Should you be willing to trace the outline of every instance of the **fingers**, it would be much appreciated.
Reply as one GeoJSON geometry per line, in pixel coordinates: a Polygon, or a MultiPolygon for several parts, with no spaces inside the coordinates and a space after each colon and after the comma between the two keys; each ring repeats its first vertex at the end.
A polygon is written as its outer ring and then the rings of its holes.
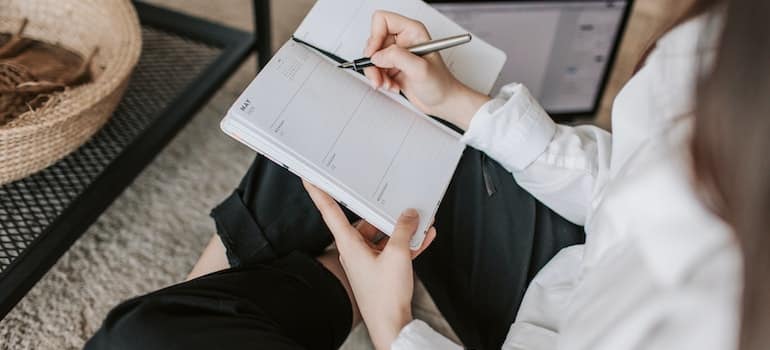
{"type": "MultiPolygon", "coordinates": [[[[390,90],[394,92],[398,92],[398,84],[391,78],[392,74],[388,71],[381,70],[376,67],[369,67],[364,69],[364,75],[368,78],[375,89],[382,87],[385,89],[390,90]]],[[[370,38],[368,41],[367,47],[364,51],[364,57],[370,57],[375,52],[381,48],[390,46],[396,44],[394,36],[390,35],[384,40],[382,46],[375,49],[370,49],[374,46],[371,46],[372,39],[370,38]]]]}
{"type": "Polygon", "coordinates": [[[410,250],[410,241],[419,226],[419,213],[413,209],[407,209],[401,214],[389,239],[384,239],[377,243],[369,243],[375,238],[379,232],[374,226],[365,221],[361,221],[353,227],[348,221],[343,211],[333,198],[315,186],[303,180],[303,185],[321,214],[324,221],[334,236],[337,247],[341,255],[353,254],[365,251],[372,253],[372,249],[379,251],[385,249],[396,249],[411,253],[412,260],[423,252],[432,242],[436,236],[436,230],[432,226],[428,231],[420,248],[414,251],[410,250]]]}
{"type": "Polygon", "coordinates": [[[414,209],[406,209],[400,216],[396,224],[393,232],[386,247],[386,249],[390,248],[403,249],[410,252],[410,241],[418,227],[419,223],[419,213],[414,209]]]}
{"type": "Polygon", "coordinates": [[[367,78],[371,81],[372,87],[376,89],[380,87],[382,85],[383,81],[383,77],[381,71],[376,67],[369,67],[364,69],[364,73],[367,78]]]}
{"type": "Polygon", "coordinates": [[[394,77],[401,72],[395,68],[391,69],[383,70],[377,67],[368,67],[363,70],[365,75],[370,81],[373,88],[377,89],[381,87],[392,92],[397,93],[399,92],[401,87],[399,83],[395,81],[394,77]]]}
{"type": "MultiPolygon", "coordinates": [[[[369,79],[371,83],[373,88],[377,89],[383,84],[384,80],[383,73],[376,67],[368,67],[363,70],[365,76],[369,79]]],[[[373,38],[369,38],[367,45],[364,51],[364,57],[370,57],[378,48],[373,51],[372,47],[373,38]]]]}
{"type": "Polygon", "coordinates": [[[394,68],[385,70],[379,68],[375,66],[373,67],[369,67],[364,69],[364,75],[370,80],[371,84],[374,89],[382,88],[394,92],[398,92],[400,88],[399,84],[395,81],[393,77],[398,74],[399,70],[394,68]]]}
{"type": "Polygon", "coordinates": [[[390,36],[394,36],[398,37],[401,34],[407,34],[411,42],[399,42],[399,45],[410,45],[415,44],[419,41],[424,41],[429,35],[423,24],[418,21],[408,18],[392,12],[379,10],[374,12],[372,19],[370,39],[367,48],[366,56],[371,56],[376,51],[386,46],[384,41],[390,36]]]}
{"type": "Polygon", "coordinates": [[[335,200],[330,196],[310,183],[303,180],[303,184],[308,193],[321,214],[324,221],[329,228],[335,238],[335,241],[341,253],[346,252],[357,247],[367,247],[366,243],[361,235],[350,224],[347,218],[342,210],[335,200]]]}
{"type": "MultiPolygon", "coordinates": [[[[381,68],[397,69],[399,73],[403,73],[412,79],[417,80],[421,80],[428,74],[429,64],[425,59],[413,54],[406,49],[393,45],[376,53],[371,57],[372,63],[381,68]]],[[[401,74],[398,74],[392,77],[397,83],[401,84],[400,78],[401,74]]]]}
{"type": "Polygon", "coordinates": [[[412,259],[414,259],[421,254],[426,249],[427,249],[434,240],[437,234],[435,227],[431,227],[426,234],[426,235],[421,245],[417,250],[413,251],[412,252],[412,259]]]}
{"type": "Polygon", "coordinates": [[[314,203],[322,215],[327,224],[332,231],[340,230],[344,228],[348,228],[350,225],[343,211],[332,197],[315,186],[307,182],[303,181],[303,184],[314,203]]]}
{"type": "MultiPolygon", "coordinates": [[[[373,13],[371,27],[371,33],[364,51],[365,57],[370,57],[380,50],[395,45],[405,47],[429,40],[430,36],[424,25],[420,22],[391,12],[379,10],[373,13]]],[[[371,81],[374,88],[383,87],[392,91],[397,92],[400,88],[398,83],[385,73],[376,68],[372,67],[364,70],[366,77],[371,81]]]]}
{"type": "Polygon", "coordinates": [[[377,237],[379,236],[380,232],[378,229],[368,222],[364,220],[359,220],[354,226],[361,234],[367,241],[374,242],[377,237]]]}
{"type": "Polygon", "coordinates": [[[377,38],[371,37],[367,40],[367,43],[363,53],[365,57],[369,57],[375,53],[383,48],[385,48],[395,44],[397,44],[396,37],[397,36],[388,34],[382,41],[377,38]]]}
{"type": "MultiPolygon", "coordinates": [[[[383,84],[382,85],[384,89],[389,90],[393,92],[398,92],[398,85],[391,76],[388,71],[379,70],[382,77],[383,84]]],[[[381,48],[392,46],[390,45],[396,45],[396,41],[395,36],[390,35],[386,38],[381,48]]],[[[370,57],[374,52],[365,56],[370,57]]]]}

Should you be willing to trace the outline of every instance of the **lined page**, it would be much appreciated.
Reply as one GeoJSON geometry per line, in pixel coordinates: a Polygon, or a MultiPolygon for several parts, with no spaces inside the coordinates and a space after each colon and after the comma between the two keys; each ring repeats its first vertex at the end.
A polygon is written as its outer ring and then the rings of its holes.
{"type": "Polygon", "coordinates": [[[296,170],[307,178],[321,176],[324,182],[336,186],[350,196],[347,204],[386,233],[390,233],[401,211],[410,207],[417,209],[421,216],[420,232],[412,242],[418,247],[448,184],[464,147],[457,134],[410,108],[375,90],[354,74],[348,74],[318,54],[290,40],[278,52],[232,107],[225,120],[236,119],[238,128],[225,128],[228,133],[252,146],[270,154],[271,158],[296,170]]]}
{"type": "MultiPolygon", "coordinates": [[[[434,39],[467,33],[467,31],[436,10],[420,0],[318,0],[296,31],[295,36],[348,60],[361,57],[371,30],[371,18],[374,11],[380,9],[398,13],[423,22],[434,39]]],[[[506,59],[505,53],[474,36],[470,43],[453,48],[441,51],[442,57],[452,73],[462,82],[478,91],[489,94],[501,71],[506,59]]]]}

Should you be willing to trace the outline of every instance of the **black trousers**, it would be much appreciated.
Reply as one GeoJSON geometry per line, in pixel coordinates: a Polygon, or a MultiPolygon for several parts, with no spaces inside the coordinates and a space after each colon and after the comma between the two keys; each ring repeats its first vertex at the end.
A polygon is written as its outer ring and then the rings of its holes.
{"type": "MultiPolygon", "coordinates": [[[[313,258],[331,243],[331,236],[297,177],[259,155],[236,191],[211,212],[233,268],[211,274],[124,302],[109,313],[101,328],[86,345],[86,349],[262,349],[333,349],[339,347],[351,329],[352,306],[340,282],[313,258]]],[[[481,152],[469,148],[465,152],[436,217],[437,239],[414,263],[416,272],[444,316],[467,348],[480,349],[499,349],[515,316],[527,285],[542,266],[563,247],[584,242],[583,230],[552,212],[517,185],[511,174],[481,152]]],[[[353,213],[347,213],[351,220],[357,219],[353,213]]]]}

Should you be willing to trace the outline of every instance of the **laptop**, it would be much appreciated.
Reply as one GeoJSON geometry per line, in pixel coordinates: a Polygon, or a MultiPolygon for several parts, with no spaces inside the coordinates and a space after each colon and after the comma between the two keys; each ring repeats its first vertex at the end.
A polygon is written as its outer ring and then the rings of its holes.
{"type": "Polygon", "coordinates": [[[556,119],[569,119],[593,115],[597,112],[634,0],[507,1],[436,0],[428,3],[474,34],[506,52],[508,59],[493,89],[494,96],[504,84],[518,82],[525,84],[546,110],[556,119]]]}

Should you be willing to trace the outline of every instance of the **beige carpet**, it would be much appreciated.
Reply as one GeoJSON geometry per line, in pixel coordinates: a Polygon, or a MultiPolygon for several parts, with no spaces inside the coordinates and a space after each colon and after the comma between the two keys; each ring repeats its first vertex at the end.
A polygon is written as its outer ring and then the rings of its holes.
{"type": "MultiPolygon", "coordinates": [[[[214,231],[207,212],[235,187],[254,156],[253,152],[219,132],[218,123],[226,109],[255,74],[253,56],[244,66],[157,158],[0,323],[0,349],[80,349],[87,338],[95,331],[110,308],[125,299],[163,287],[183,280],[214,231]]],[[[228,22],[249,28],[249,1],[239,1],[229,13],[217,12],[210,6],[196,7],[200,11],[213,11],[221,16],[232,16],[228,22]]],[[[345,348],[358,349],[370,347],[365,330],[357,328],[345,348]]],[[[414,312],[422,318],[438,320],[438,313],[422,310],[430,307],[418,307],[414,312]]],[[[424,295],[417,298],[422,306],[430,303],[424,295]]],[[[190,1],[176,1],[172,5],[189,5],[190,1]]],[[[447,328],[439,323],[436,327],[447,328]]],[[[194,1],[203,4],[207,1],[194,1]]]]}
{"type": "MultiPolygon", "coordinates": [[[[77,349],[97,329],[108,310],[122,300],[178,282],[184,278],[214,230],[208,215],[209,210],[233,189],[253,158],[253,152],[225,136],[218,130],[218,123],[225,110],[254,75],[254,57],[244,66],[138,178],[75,244],[0,324],[0,349],[77,349]]],[[[201,0],[154,0],[159,3],[248,30],[251,26],[249,0],[227,0],[216,2],[201,0]]],[[[273,1],[276,43],[281,43],[303,16],[312,0],[273,1]]],[[[435,310],[423,291],[415,297],[415,315],[428,321],[437,329],[448,332],[448,327],[435,310]]],[[[344,348],[350,349],[370,348],[364,329],[358,328],[344,348]]],[[[634,37],[646,38],[651,29],[643,24],[660,22],[642,11],[634,37]]],[[[664,0],[643,0],[644,8],[655,8],[664,0]]],[[[616,74],[615,85],[622,84],[626,62],[616,74]]],[[[623,57],[632,57],[639,40],[631,40],[629,52],[623,57]]]]}

